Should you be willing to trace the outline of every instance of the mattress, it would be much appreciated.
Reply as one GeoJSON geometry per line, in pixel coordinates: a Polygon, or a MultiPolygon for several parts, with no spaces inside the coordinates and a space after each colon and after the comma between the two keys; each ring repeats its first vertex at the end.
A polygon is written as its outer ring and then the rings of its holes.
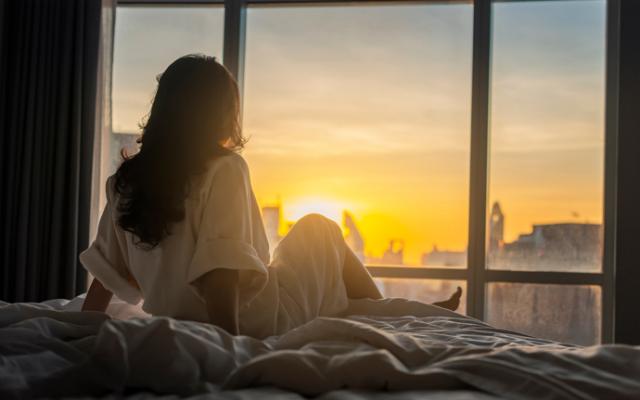
{"type": "Polygon", "coordinates": [[[341,318],[319,318],[282,335],[260,340],[244,336],[232,336],[212,325],[163,317],[150,317],[141,311],[116,300],[109,306],[108,313],[78,312],[82,301],[81,297],[71,300],[54,300],[42,303],[0,303],[0,398],[99,396],[141,398],[158,397],[294,399],[313,397],[324,399],[418,399],[486,399],[499,398],[522,399],[640,399],[640,347],[613,345],[583,347],[555,342],[495,328],[483,322],[433,306],[403,299],[355,300],[341,318]]]}

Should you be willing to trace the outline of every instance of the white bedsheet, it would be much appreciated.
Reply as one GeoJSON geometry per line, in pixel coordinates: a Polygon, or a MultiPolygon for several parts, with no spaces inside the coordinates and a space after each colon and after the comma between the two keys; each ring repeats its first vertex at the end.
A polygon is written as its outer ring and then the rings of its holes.
{"type": "MultiPolygon", "coordinates": [[[[284,335],[262,341],[247,337],[233,337],[207,324],[159,318],[110,319],[106,314],[77,312],[81,299],[33,304],[0,304],[0,399],[42,396],[96,395],[140,391],[186,395],[209,393],[249,393],[257,386],[270,386],[308,396],[324,394],[323,398],[335,398],[327,392],[346,388],[369,390],[429,390],[434,391],[472,389],[512,399],[578,398],[583,399],[640,399],[640,347],[608,345],[585,348],[557,343],[493,328],[483,323],[436,307],[399,299],[351,302],[348,318],[319,318],[284,335]]],[[[140,311],[115,302],[108,311],[114,316],[121,318],[140,317],[140,311]]]]}

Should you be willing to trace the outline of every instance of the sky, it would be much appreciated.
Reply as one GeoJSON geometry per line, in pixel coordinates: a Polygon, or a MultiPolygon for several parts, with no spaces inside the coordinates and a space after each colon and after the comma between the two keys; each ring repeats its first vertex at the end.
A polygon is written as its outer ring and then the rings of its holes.
{"type": "MultiPolygon", "coordinates": [[[[257,199],[263,205],[282,204],[285,218],[292,221],[309,212],[320,212],[338,220],[343,209],[352,213],[364,236],[366,252],[379,257],[391,239],[404,239],[406,263],[419,263],[422,253],[437,245],[440,249],[465,250],[468,234],[472,25],[472,5],[463,2],[454,4],[405,4],[399,5],[250,7],[247,16],[243,125],[250,140],[243,154],[249,163],[257,199]]],[[[505,240],[510,241],[531,230],[532,223],[602,221],[604,114],[604,0],[578,1],[496,3],[493,8],[490,138],[489,206],[499,200],[506,215],[505,240]]],[[[196,51],[221,57],[223,12],[219,7],[158,8],[120,7],[117,14],[113,90],[113,130],[134,133],[148,111],[155,87],[155,78],[174,58],[196,51]]]]}

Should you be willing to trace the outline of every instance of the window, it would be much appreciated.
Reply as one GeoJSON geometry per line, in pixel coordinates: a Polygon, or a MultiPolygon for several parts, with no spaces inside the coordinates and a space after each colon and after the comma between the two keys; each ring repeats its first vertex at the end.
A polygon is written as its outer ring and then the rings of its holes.
{"type": "Polygon", "coordinates": [[[575,285],[541,284],[502,282],[492,282],[487,285],[487,293],[488,301],[486,315],[486,319],[490,324],[507,329],[524,332],[532,335],[556,340],[584,345],[593,345],[601,340],[601,328],[600,324],[602,308],[602,294],[601,287],[596,285],[575,285]]]}
{"type": "MultiPolygon", "coordinates": [[[[315,212],[324,214],[342,225],[348,242],[363,262],[370,265],[466,267],[469,136],[473,8],[469,2],[449,5],[411,4],[407,5],[319,6],[257,6],[248,8],[244,81],[244,129],[250,140],[245,155],[251,167],[258,201],[276,216],[265,221],[272,246],[285,234],[288,226],[304,214],[315,212]]],[[[421,298],[428,293],[441,299],[453,292],[448,285],[435,282],[426,288],[380,280],[381,288],[389,294],[421,298]]]]}
{"type": "Polygon", "coordinates": [[[612,339],[612,256],[606,250],[614,242],[603,225],[614,205],[605,202],[607,169],[605,145],[613,133],[605,130],[607,82],[607,0],[444,1],[390,2],[380,1],[318,2],[213,0],[194,6],[164,1],[152,6],[153,1],[120,0],[117,13],[113,96],[114,106],[110,164],[102,169],[111,172],[117,164],[117,150],[131,145],[150,103],[156,83],[152,78],[177,57],[194,51],[220,56],[239,79],[243,93],[243,127],[250,140],[244,155],[251,167],[254,186],[272,247],[297,219],[308,212],[320,212],[339,223],[350,246],[367,265],[385,295],[432,302],[446,298],[459,286],[465,291],[461,311],[499,326],[553,339],[587,345],[612,339]]]}
{"type": "Polygon", "coordinates": [[[491,80],[489,198],[491,203],[488,243],[488,267],[498,269],[594,272],[601,271],[604,154],[605,28],[605,1],[559,1],[555,2],[535,2],[493,3],[493,12],[491,80]]]}
{"type": "MultiPolygon", "coordinates": [[[[487,268],[497,270],[599,273],[602,269],[605,113],[606,1],[554,1],[550,2],[493,2],[492,7],[489,148],[487,268]]],[[[522,330],[564,341],[592,344],[600,341],[601,287],[591,285],[562,285],[495,282],[487,285],[486,314],[488,321],[498,326],[522,330]]],[[[566,276],[558,277],[567,284],[566,276]]]]}

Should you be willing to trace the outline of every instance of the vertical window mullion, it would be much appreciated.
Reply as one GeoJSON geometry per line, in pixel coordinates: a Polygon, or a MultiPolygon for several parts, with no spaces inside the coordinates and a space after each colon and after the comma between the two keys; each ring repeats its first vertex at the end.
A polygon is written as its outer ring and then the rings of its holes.
{"type": "Polygon", "coordinates": [[[602,299],[602,343],[609,343],[613,341],[614,335],[614,283],[616,222],[617,218],[616,207],[617,201],[618,125],[619,71],[619,34],[620,4],[619,0],[607,0],[606,73],[605,160],[604,197],[604,216],[603,220],[604,226],[602,269],[603,276],[602,299]]]}
{"type": "Polygon", "coordinates": [[[480,319],[484,318],[486,248],[485,248],[488,163],[489,139],[488,135],[490,62],[491,0],[474,0],[473,52],[471,129],[471,146],[469,204],[468,284],[467,307],[469,315],[480,319]]]}
{"type": "Polygon", "coordinates": [[[239,85],[242,97],[243,82],[245,43],[246,21],[246,8],[247,2],[244,0],[225,0],[225,6],[223,60],[224,65],[232,74],[236,79],[239,85]]]}

